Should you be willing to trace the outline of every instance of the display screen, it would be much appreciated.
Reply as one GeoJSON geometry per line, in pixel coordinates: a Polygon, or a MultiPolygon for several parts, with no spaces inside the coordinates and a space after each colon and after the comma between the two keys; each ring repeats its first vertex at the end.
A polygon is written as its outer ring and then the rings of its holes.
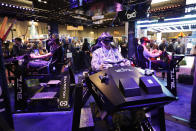
{"type": "Polygon", "coordinates": [[[39,54],[39,50],[37,49],[36,49],[33,51],[35,55],[38,55],[39,54]]]}
{"type": "Polygon", "coordinates": [[[84,6],[85,5],[93,2],[97,0],[70,0],[70,8],[76,8],[80,6],[84,6]]]}
{"type": "Polygon", "coordinates": [[[27,80],[26,81],[27,87],[33,87],[41,85],[40,84],[39,79],[29,79],[27,80]]]}

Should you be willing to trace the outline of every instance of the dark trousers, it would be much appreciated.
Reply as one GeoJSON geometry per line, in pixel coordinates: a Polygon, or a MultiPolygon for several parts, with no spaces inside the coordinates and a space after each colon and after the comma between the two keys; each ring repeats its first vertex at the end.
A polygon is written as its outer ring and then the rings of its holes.
{"type": "Polygon", "coordinates": [[[187,48],[187,54],[190,54],[190,52],[192,48],[187,48]]]}
{"type": "Polygon", "coordinates": [[[162,60],[151,60],[151,64],[152,68],[156,68],[154,69],[159,68],[168,69],[169,67],[169,63],[162,60]]]}

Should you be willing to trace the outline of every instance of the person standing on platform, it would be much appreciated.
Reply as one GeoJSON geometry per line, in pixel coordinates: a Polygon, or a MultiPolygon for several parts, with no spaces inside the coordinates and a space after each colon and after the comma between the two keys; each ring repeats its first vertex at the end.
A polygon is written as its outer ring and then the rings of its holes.
{"type": "Polygon", "coordinates": [[[122,56],[118,50],[118,49],[111,45],[112,40],[113,42],[113,37],[108,33],[104,32],[104,34],[103,32],[99,38],[99,42],[101,43],[101,47],[97,49],[93,52],[91,64],[93,70],[97,71],[107,69],[110,67],[114,66],[113,65],[109,63],[111,62],[115,63],[116,62],[121,62],[120,64],[121,66],[130,65],[130,62],[122,57],[122,56]]]}

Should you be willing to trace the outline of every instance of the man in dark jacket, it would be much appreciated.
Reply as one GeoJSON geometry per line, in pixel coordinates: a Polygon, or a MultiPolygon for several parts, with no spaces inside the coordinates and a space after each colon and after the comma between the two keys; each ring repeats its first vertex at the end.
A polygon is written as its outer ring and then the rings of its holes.
{"type": "Polygon", "coordinates": [[[87,39],[84,39],[83,48],[82,46],[82,51],[84,55],[83,54],[84,59],[82,60],[84,60],[85,68],[88,68],[89,70],[90,66],[90,60],[91,62],[90,55],[90,44],[89,44],[87,39]]]}
{"type": "Polygon", "coordinates": [[[18,56],[22,55],[22,42],[21,38],[15,38],[15,43],[12,50],[11,55],[15,57],[18,56]]]}

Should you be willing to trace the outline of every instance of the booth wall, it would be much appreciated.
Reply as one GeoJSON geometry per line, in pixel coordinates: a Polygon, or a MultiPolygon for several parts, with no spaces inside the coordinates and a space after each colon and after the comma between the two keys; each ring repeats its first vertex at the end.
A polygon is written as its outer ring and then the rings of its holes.
{"type": "MultiPolygon", "coordinates": [[[[31,25],[30,25],[29,21],[21,21],[17,20],[12,29],[16,29],[16,31],[13,31],[13,38],[19,37],[23,39],[26,39],[30,37],[30,29],[31,25]]],[[[47,23],[37,22],[36,29],[38,34],[48,34],[47,23]]],[[[5,33],[11,24],[13,20],[14,19],[9,18],[6,25],[5,31],[5,33]]],[[[10,32],[7,38],[7,40],[11,40],[12,38],[12,32],[10,32]]],[[[2,24],[3,20],[2,16],[0,19],[0,25],[2,24]]]]}
{"type": "MultiPolygon", "coordinates": [[[[109,32],[115,37],[120,37],[123,35],[125,35],[125,28],[124,26],[118,27],[111,27],[101,28],[97,29],[89,27],[84,27],[84,30],[82,31],[71,31],[67,30],[67,29],[66,25],[60,25],[58,26],[59,32],[59,34],[69,35],[71,37],[79,37],[77,38],[87,37],[96,38],[100,36],[102,32],[109,32]]],[[[30,38],[30,28],[31,26],[30,21],[21,21],[17,20],[12,29],[14,29],[17,31],[13,31],[13,38],[19,37],[25,40],[26,39],[30,38]]],[[[48,34],[48,27],[47,23],[37,22],[36,23],[36,29],[38,34],[48,34]]],[[[6,26],[5,33],[11,24],[13,20],[12,18],[8,18],[8,20],[6,26]]],[[[7,40],[11,40],[12,38],[12,32],[10,32],[7,38],[7,40]]],[[[0,17],[0,25],[1,25],[3,21],[3,17],[0,17]]]]}

